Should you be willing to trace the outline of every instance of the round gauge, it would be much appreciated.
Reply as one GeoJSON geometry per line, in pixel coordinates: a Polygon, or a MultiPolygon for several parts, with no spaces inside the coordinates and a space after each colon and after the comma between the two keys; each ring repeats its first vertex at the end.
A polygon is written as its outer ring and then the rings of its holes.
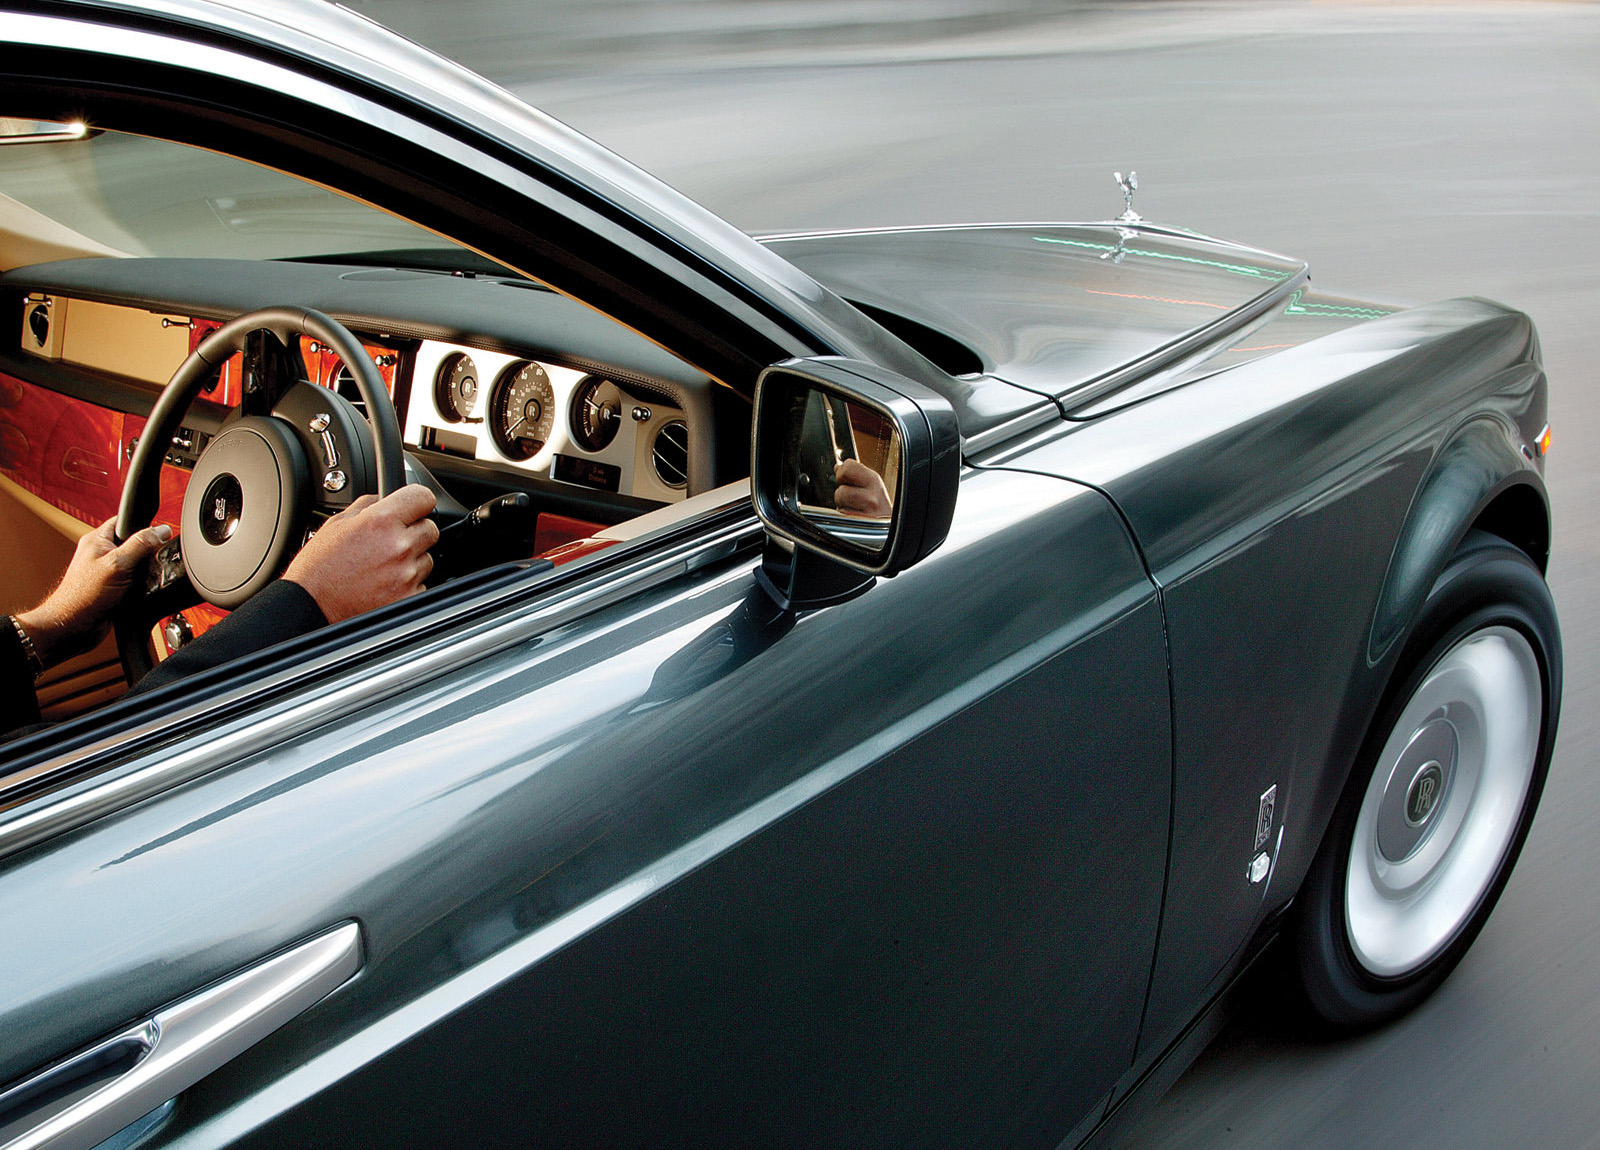
{"type": "Polygon", "coordinates": [[[569,425],[573,441],[589,452],[600,452],[613,441],[621,424],[623,405],[621,393],[613,382],[598,376],[589,376],[580,383],[573,396],[569,416],[569,425]]]}
{"type": "Polygon", "coordinates": [[[555,401],[552,386],[544,369],[536,363],[522,361],[510,365],[500,374],[490,394],[488,419],[490,432],[496,446],[508,459],[525,460],[536,454],[551,437],[555,412],[555,401]]]}
{"type": "Polygon", "coordinates": [[[478,390],[478,371],[471,357],[464,353],[455,353],[446,358],[441,364],[436,374],[434,391],[437,410],[444,419],[452,423],[459,423],[469,418],[473,412],[478,390]]]}

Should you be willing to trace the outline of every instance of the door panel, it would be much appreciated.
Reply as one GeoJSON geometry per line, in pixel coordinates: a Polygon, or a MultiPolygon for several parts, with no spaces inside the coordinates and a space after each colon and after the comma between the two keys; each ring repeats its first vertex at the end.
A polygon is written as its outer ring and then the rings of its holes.
{"type": "Polygon", "coordinates": [[[1049,1144],[1093,1109],[1129,1062],[1153,950],[1166,842],[1170,764],[1164,643],[1151,589],[1119,519],[1101,495],[1055,478],[978,472],[965,479],[949,542],[921,565],[840,606],[775,622],[762,614],[749,550],[502,649],[471,666],[6,861],[0,871],[0,919],[31,924],[0,942],[0,1081],[23,1073],[333,920],[361,922],[368,960],[358,981],[189,1090],[163,1137],[291,1143],[327,1136],[385,1146],[439,1135],[505,1138],[529,1126],[557,1141],[661,1141],[711,1128],[752,1140],[876,1141],[891,1127],[956,1140],[1049,1144]]]}
{"type": "Polygon", "coordinates": [[[473,1113],[474,1134],[491,1142],[562,1146],[1052,1146],[1097,1105],[1131,1058],[1146,986],[1165,845],[1167,780],[1155,769],[1167,753],[1163,698],[1127,685],[1129,653],[1159,639],[1158,613],[1150,602],[848,779],[446,1020],[252,1142],[260,1146],[328,1140],[378,1146],[403,1137],[444,1144],[460,1132],[461,1112],[438,1106],[436,1091],[473,1113]]]}

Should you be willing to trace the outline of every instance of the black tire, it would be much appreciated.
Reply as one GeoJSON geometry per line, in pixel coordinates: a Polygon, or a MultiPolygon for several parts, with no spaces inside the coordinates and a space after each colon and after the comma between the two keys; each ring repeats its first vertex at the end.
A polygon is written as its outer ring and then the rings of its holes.
{"type": "Polygon", "coordinates": [[[1436,988],[1460,960],[1489,916],[1519,855],[1542,792],[1553,746],[1561,696],[1562,659],[1555,607],[1541,573],[1524,553],[1497,537],[1473,532],[1433,586],[1421,610],[1297,902],[1290,942],[1300,984],[1314,1016],[1336,1029],[1355,1030],[1386,1022],[1413,1008],[1436,988]]]}

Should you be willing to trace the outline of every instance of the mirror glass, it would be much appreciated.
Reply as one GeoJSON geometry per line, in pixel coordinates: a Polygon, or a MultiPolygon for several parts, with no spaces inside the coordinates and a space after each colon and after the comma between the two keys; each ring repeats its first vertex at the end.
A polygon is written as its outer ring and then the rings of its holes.
{"type": "Polygon", "coordinates": [[[835,539],[875,556],[886,548],[900,481],[901,447],[896,426],[888,416],[861,403],[814,388],[801,387],[791,393],[784,460],[783,499],[790,510],[835,539]]]}

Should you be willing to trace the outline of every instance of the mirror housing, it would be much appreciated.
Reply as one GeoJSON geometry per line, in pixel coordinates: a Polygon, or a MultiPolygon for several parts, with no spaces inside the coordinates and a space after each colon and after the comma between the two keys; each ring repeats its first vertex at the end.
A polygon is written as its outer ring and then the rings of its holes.
{"type": "Polygon", "coordinates": [[[955,411],[942,394],[873,364],[838,358],[793,359],[767,368],[757,380],[752,431],[752,493],[757,513],[770,535],[764,575],[776,597],[796,606],[820,605],[857,594],[877,576],[892,576],[923,559],[944,541],[952,521],[959,478],[961,442],[955,411]]]}

